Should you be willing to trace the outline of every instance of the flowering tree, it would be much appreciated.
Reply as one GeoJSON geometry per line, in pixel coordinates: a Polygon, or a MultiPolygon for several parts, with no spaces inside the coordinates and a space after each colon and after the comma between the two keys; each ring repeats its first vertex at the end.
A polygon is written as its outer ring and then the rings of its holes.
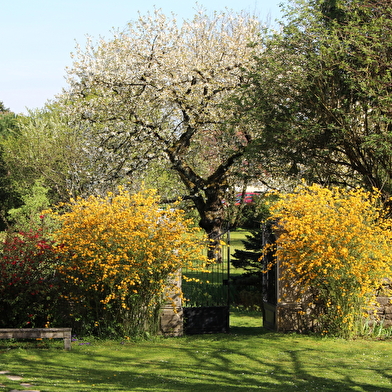
{"type": "Polygon", "coordinates": [[[277,241],[276,255],[280,263],[281,279],[287,286],[286,290],[290,297],[297,298],[299,302],[309,300],[305,305],[308,309],[318,304],[317,324],[321,332],[349,336],[354,335],[363,318],[373,307],[376,293],[385,278],[390,278],[392,273],[390,221],[383,218],[379,193],[369,193],[360,189],[348,190],[337,188],[328,189],[317,185],[298,187],[295,192],[284,195],[271,206],[272,220],[279,223],[276,228],[279,233],[277,241]]]}
{"type": "Polygon", "coordinates": [[[184,212],[177,208],[159,209],[159,199],[153,191],[145,191],[132,195],[121,188],[117,194],[109,193],[105,196],[92,196],[86,199],[80,198],[62,206],[61,211],[51,213],[61,226],[53,235],[58,245],[57,252],[62,261],[58,269],[64,285],[69,291],[63,294],[72,306],[73,318],[82,320],[84,330],[89,329],[92,333],[112,332],[133,335],[156,328],[157,311],[161,303],[166,300],[164,293],[168,283],[168,277],[182,267],[195,268],[202,268],[206,261],[200,242],[200,237],[195,234],[200,229],[188,227],[190,222],[185,219],[184,212]]]}
{"type": "Polygon", "coordinates": [[[256,44],[260,30],[259,22],[245,15],[215,14],[211,18],[201,11],[190,21],[184,21],[180,27],[175,18],[169,18],[157,11],[129,24],[127,30],[116,32],[110,40],[101,39],[96,45],[90,39],[85,49],[78,48],[73,66],[68,73],[69,88],[62,97],[64,109],[78,126],[82,125],[87,136],[87,148],[99,166],[100,178],[96,177],[95,183],[132,175],[137,168],[144,167],[152,159],[167,159],[184,184],[200,216],[200,226],[205,229],[212,241],[212,251],[219,239],[224,218],[224,199],[230,171],[242,156],[254,137],[254,130],[248,125],[236,119],[236,112],[224,105],[228,98],[239,94],[239,87],[246,82],[242,70],[249,69],[259,48],[256,44]]]}

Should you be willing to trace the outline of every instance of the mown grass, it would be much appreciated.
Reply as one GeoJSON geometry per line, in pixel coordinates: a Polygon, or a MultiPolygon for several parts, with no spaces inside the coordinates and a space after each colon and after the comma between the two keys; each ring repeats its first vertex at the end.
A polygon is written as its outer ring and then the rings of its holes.
{"type": "MultiPolygon", "coordinates": [[[[120,391],[189,391],[240,392],[260,390],[269,391],[334,391],[392,391],[392,341],[366,340],[345,340],[269,332],[261,328],[261,313],[233,312],[231,319],[231,334],[186,336],[181,338],[156,338],[146,341],[102,341],[86,340],[73,342],[71,352],[64,352],[62,342],[16,342],[0,341],[0,370],[8,370],[14,374],[23,376],[23,382],[29,382],[35,385],[24,389],[38,389],[43,392],[120,391]]],[[[20,382],[13,382],[0,375],[0,382],[7,386],[1,390],[22,389],[20,382]]]]}
{"type": "Polygon", "coordinates": [[[243,241],[250,232],[244,229],[240,228],[230,232],[230,242],[231,254],[234,254],[235,250],[238,249],[244,249],[244,246],[243,241]]]}

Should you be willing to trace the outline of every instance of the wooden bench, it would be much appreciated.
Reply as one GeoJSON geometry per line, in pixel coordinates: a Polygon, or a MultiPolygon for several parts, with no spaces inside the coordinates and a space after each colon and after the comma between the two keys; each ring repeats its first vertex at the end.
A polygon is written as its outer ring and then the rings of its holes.
{"type": "Polygon", "coordinates": [[[0,330],[0,339],[9,339],[13,338],[18,339],[36,339],[47,338],[51,339],[53,338],[64,339],[64,346],[65,350],[71,350],[71,328],[20,328],[22,329],[14,328],[4,328],[0,330]]]}

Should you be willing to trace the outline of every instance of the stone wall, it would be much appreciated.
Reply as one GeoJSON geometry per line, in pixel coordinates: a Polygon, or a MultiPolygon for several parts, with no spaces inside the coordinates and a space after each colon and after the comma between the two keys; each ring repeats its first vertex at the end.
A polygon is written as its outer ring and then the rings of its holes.
{"type": "MultiPolygon", "coordinates": [[[[320,305],[315,304],[314,297],[310,289],[307,293],[298,293],[298,284],[294,281],[286,281],[282,279],[282,268],[280,260],[276,260],[275,268],[266,273],[267,278],[272,278],[276,282],[268,282],[268,279],[264,281],[265,288],[270,284],[274,291],[273,302],[268,299],[268,294],[264,295],[263,312],[263,323],[266,328],[278,331],[285,332],[293,331],[298,332],[305,332],[314,330],[317,326],[316,324],[317,316],[320,312],[320,305]]],[[[377,305],[376,313],[376,317],[371,317],[371,321],[382,322],[384,327],[388,327],[392,326],[392,280],[385,279],[381,288],[377,291],[376,296],[377,305]]],[[[272,234],[265,231],[266,236],[265,243],[272,243],[274,239],[272,234]]],[[[265,258],[264,262],[266,266],[275,259],[265,258]]],[[[279,238],[280,232],[275,229],[275,237],[279,238]]]]}
{"type": "Polygon", "coordinates": [[[383,326],[386,327],[391,327],[392,325],[392,302],[391,304],[392,298],[390,297],[385,296],[381,296],[376,298],[377,301],[379,306],[378,305],[377,312],[377,318],[383,322],[383,326]]]}
{"type": "MultiPolygon", "coordinates": [[[[302,295],[301,299],[297,298],[294,282],[287,283],[280,280],[277,287],[278,295],[278,302],[273,306],[265,304],[265,309],[270,313],[274,313],[274,321],[275,325],[273,329],[283,332],[288,332],[292,331],[301,333],[311,331],[317,327],[316,322],[318,309],[316,305],[308,306],[312,301],[311,295],[302,295]]],[[[387,282],[380,288],[376,294],[376,314],[371,316],[372,322],[382,322],[384,328],[392,327],[392,283],[387,282]]]]}
{"type": "Polygon", "coordinates": [[[384,284],[380,290],[378,290],[376,298],[377,304],[377,311],[376,315],[377,319],[383,322],[383,327],[391,327],[392,325],[392,291],[391,293],[392,288],[392,284],[390,280],[385,280],[384,284]]]}

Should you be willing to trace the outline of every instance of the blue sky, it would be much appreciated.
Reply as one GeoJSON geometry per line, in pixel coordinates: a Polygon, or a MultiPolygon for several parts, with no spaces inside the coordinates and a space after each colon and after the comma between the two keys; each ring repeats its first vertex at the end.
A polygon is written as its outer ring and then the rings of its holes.
{"type": "Polygon", "coordinates": [[[1,60],[0,65],[0,100],[15,113],[27,113],[27,109],[41,108],[65,87],[65,67],[71,65],[70,53],[74,51],[76,43],[85,44],[87,34],[95,38],[100,36],[109,37],[111,29],[125,27],[128,21],[136,19],[139,11],[143,14],[156,8],[160,8],[167,14],[174,12],[179,19],[192,18],[198,3],[209,11],[221,11],[226,7],[237,12],[243,10],[256,15],[263,21],[274,20],[280,17],[279,3],[283,0],[201,0],[197,1],[189,0],[23,0],[2,1],[0,13],[1,60]]]}

